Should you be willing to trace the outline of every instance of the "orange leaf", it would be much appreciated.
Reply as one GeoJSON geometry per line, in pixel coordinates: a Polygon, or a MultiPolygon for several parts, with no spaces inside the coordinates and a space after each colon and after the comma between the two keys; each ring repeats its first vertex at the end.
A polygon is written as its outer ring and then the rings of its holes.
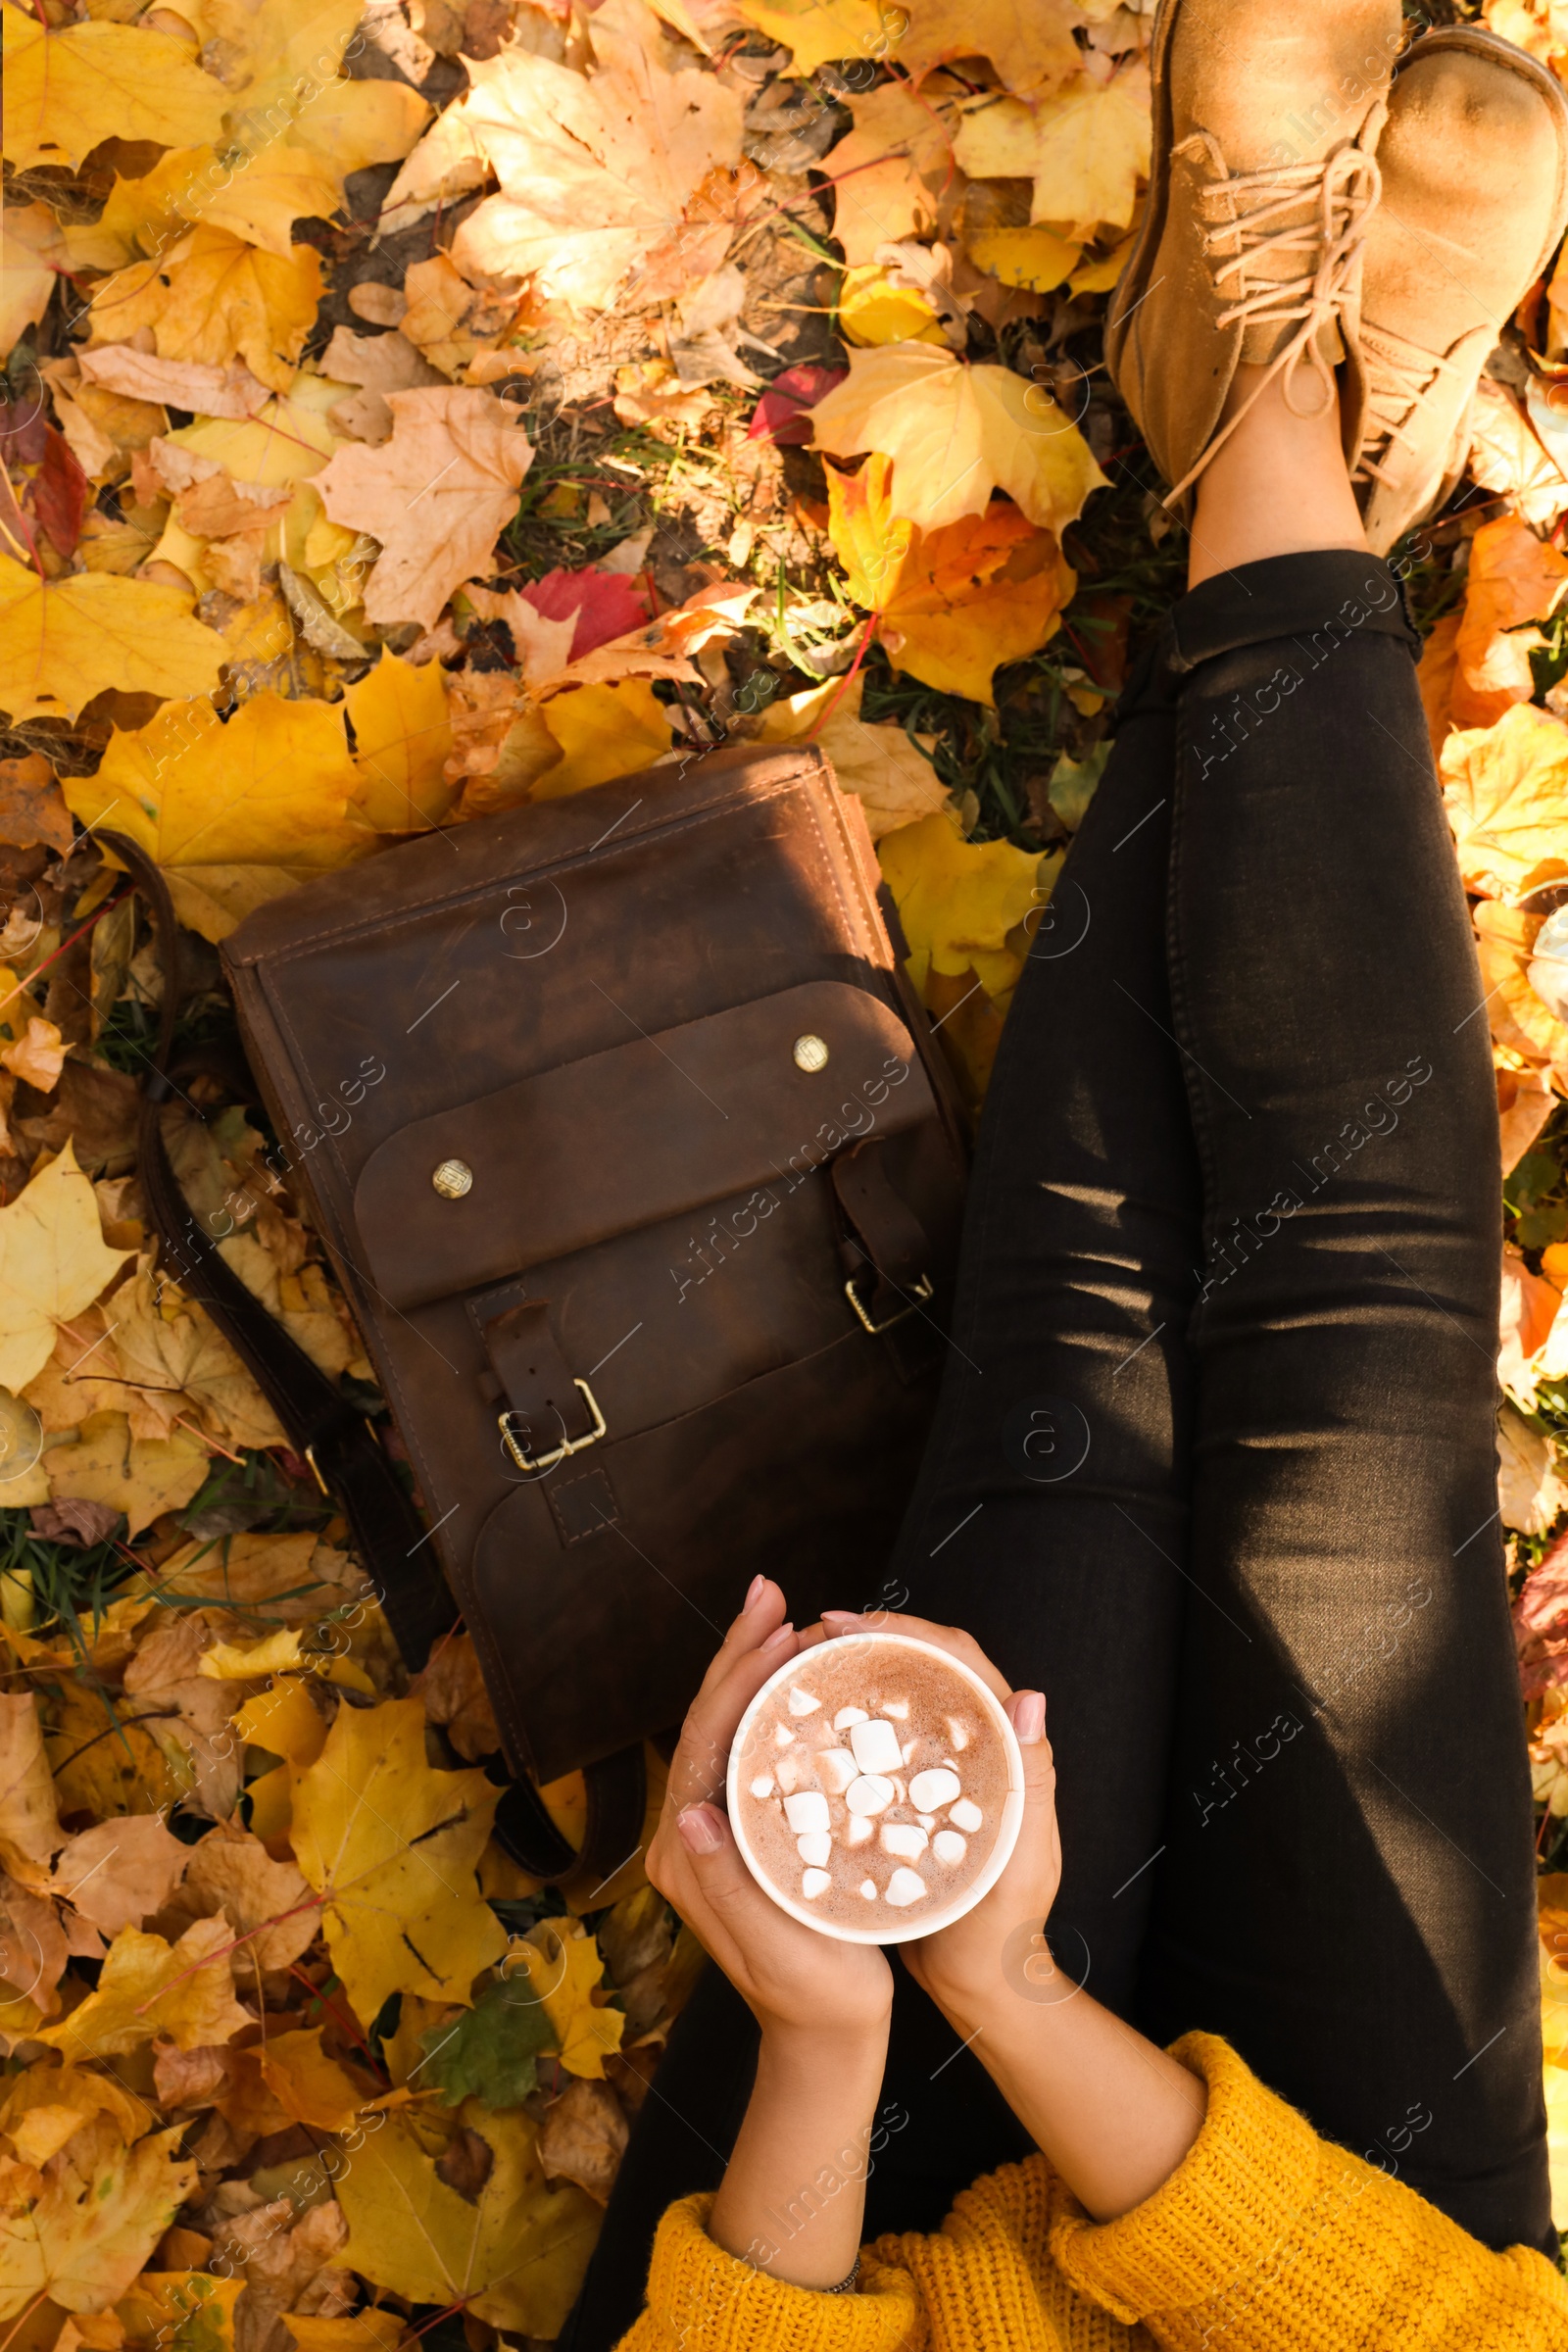
{"type": "Polygon", "coordinates": [[[868,611],[884,611],[913,539],[913,523],[894,515],[891,487],[892,465],[888,457],[874,451],[858,473],[850,476],[828,471],[830,537],[848,575],[846,585],[851,599],[868,611]]]}
{"type": "Polygon", "coordinates": [[[1534,690],[1529,652],[1544,642],[1539,633],[1521,625],[1549,617],[1568,587],[1568,563],[1514,514],[1506,514],[1482,526],[1472,544],[1465,610],[1455,638],[1458,671],[1452,698],[1452,719],[1459,726],[1490,726],[1515,704],[1529,701],[1534,690]]]}

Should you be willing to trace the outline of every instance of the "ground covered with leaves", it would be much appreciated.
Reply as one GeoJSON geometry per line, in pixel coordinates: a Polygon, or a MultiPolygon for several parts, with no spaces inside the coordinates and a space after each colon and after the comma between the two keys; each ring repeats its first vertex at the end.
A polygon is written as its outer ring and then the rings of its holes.
{"type": "MultiPolygon", "coordinates": [[[[1100,0],[0,0],[5,51],[0,538],[0,2321],[5,2351],[356,2352],[551,2340],[571,2304],[627,2134],[701,1955],[632,1862],[609,1885],[541,1888],[493,1840],[495,1726],[464,1633],[411,1684],[333,1511],[233,1352],[160,1268],[135,1167],[135,1106],[166,982],[144,921],[97,833],[132,834],[165,871],[184,932],[186,1096],[164,1114],[175,1171],[234,1271],[396,1445],[358,1335],[244,1079],[215,946],[264,901],[411,837],[733,742],[818,741],[865,810],[938,1032],[969,1107],[978,1108],[1028,934],[1103,766],[1109,702],[1181,574],[1182,547],[1100,358],[1103,317],[1148,178],[1150,8],[1100,0]]],[[[1540,1811],[1548,2098],[1568,2209],[1568,274],[1539,285],[1503,334],[1475,403],[1470,479],[1405,551],[1429,642],[1422,682],[1487,980],[1508,1197],[1499,1483],[1540,1811]]],[[[1480,16],[1568,75],[1565,0],[1494,0],[1423,13],[1480,16]]],[[[546,1793],[568,1832],[584,1801],[572,1778],[546,1793]]]]}

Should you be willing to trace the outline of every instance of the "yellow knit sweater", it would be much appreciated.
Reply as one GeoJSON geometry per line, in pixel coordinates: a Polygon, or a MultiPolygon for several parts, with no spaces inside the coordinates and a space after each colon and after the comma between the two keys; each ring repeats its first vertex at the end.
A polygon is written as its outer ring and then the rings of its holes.
{"type": "Polygon", "coordinates": [[[1119,2220],[1094,2225],[1041,2156],[997,2171],[960,2195],[938,2235],[887,2235],[863,2251],[859,2292],[832,2297],[779,2282],[724,2252],[705,2233],[710,2197],[690,2196],[667,2211],[658,2232],[645,2309],[619,2352],[1149,2352],[1156,2345],[1178,2352],[1568,2352],[1568,2286],[1541,2253],[1520,2247],[1494,2255],[1397,2180],[1318,2137],[1302,2118],[1260,2084],[1223,2040],[1192,2034],[1173,2052],[1208,2082],[1208,2116],[1189,2156],[1155,2194],[1119,2220]]]}

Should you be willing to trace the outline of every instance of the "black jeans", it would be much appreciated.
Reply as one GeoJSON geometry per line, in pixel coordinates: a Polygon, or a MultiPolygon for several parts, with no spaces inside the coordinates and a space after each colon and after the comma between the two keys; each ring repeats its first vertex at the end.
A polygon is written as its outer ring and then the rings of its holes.
{"type": "MultiPolygon", "coordinates": [[[[1059,1965],[1161,2042],[1195,2027],[1220,2033],[1322,2132],[1403,2179],[1487,2243],[1554,2246],[1546,2180],[1528,1779],[1500,1552],[1494,1442],[1500,1206],[1495,1100],[1477,964],[1414,681],[1414,641],[1393,574],[1373,559],[1337,552],[1273,560],[1210,581],[1180,603],[1123,701],[1115,749],[1052,900],[1007,1022],[981,1128],[942,1404],[890,1575],[892,1603],[970,1629],[1012,1683],[1043,1687],[1058,1768],[1064,1873],[1049,1935],[1059,1965]]],[[[629,2150],[569,2346],[603,2352],[636,2314],[657,2214],[677,2194],[717,2181],[748,2095],[756,2039],[740,2001],[711,1969],[677,2029],[629,2150]]],[[[976,2062],[902,1971],[866,2230],[935,2228],[957,2189],[1029,2144],[976,2062]]]]}

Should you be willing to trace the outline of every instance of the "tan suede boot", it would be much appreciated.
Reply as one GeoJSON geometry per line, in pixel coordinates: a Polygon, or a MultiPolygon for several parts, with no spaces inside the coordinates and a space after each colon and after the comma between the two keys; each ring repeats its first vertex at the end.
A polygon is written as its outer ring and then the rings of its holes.
{"type": "Polygon", "coordinates": [[[1363,440],[1355,472],[1369,542],[1380,555],[1452,492],[1468,457],[1465,416],[1483,366],[1518,304],[1546,266],[1568,222],[1568,98],[1550,71],[1497,36],[1468,24],[1425,35],[1398,69],[1380,153],[1384,198],[1366,241],[1361,342],[1368,382],[1363,440]]]}
{"type": "Polygon", "coordinates": [[[1334,398],[1334,368],[1348,361],[1341,394],[1348,455],[1360,446],[1362,402],[1357,317],[1361,246],[1379,188],[1375,152],[1402,26],[1399,0],[1161,0],[1152,42],[1154,104],[1152,179],[1141,236],[1111,302],[1105,350],[1111,373],[1178,505],[1239,418],[1219,422],[1239,364],[1261,366],[1286,378],[1286,397],[1302,414],[1334,398]]]}

